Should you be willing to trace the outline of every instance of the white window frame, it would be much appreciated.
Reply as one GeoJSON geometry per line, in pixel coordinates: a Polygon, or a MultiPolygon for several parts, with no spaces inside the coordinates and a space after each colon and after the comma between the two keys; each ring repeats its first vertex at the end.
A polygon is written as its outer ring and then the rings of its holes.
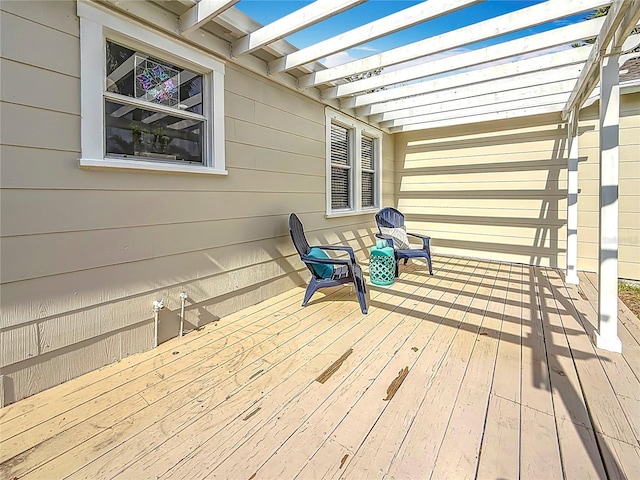
{"type": "Polygon", "coordinates": [[[325,110],[326,116],[326,218],[366,214],[379,210],[382,198],[382,132],[367,124],[357,120],[333,109],[328,108],[325,110]],[[345,209],[332,209],[331,194],[331,128],[332,124],[343,126],[349,129],[351,142],[350,155],[350,183],[351,187],[349,192],[351,208],[345,209]],[[374,139],[374,207],[362,207],[362,169],[361,141],[363,134],[370,138],[374,139]]]}
{"type": "Polygon", "coordinates": [[[77,5],[77,13],[80,18],[81,70],[81,150],[80,167],[93,168],[110,168],[167,172],[226,175],[225,164],[224,101],[224,63],[213,58],[194,48],[95,6],[79,1],[77,5]],[[169,163],[160,161],[110,158],[105,156],[105,111],[104,102],[106,87],[105,57],[107,39],[191,70],[203,75],[203,114],[207,118],[203,146],[203,164],[181,163],[169,163]]]}

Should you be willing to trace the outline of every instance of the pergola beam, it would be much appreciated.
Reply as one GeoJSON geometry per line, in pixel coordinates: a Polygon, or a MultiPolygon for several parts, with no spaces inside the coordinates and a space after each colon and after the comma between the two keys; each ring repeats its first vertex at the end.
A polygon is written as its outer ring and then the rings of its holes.
{"type": "Polygon", "coordinates": [[[575,108],[580,108],[598,82],[598,74],[604,50],[608,48],[609,44],[613,41],[611,52],[619,52],[628,36],[640,19],[640,2],[636,0],[614,0],[608,13],[601,31],[593,45],[591,53],[586,62],[585,66],[567,103],[563,110],[562,115],[563,120],[567,119],[571,111],[575,108]]]}
{"type": "MultiPolygon", "coordinates": [[[[549,0],[545,2],[465,27],[393,49],[368,57],[331,68],[313,73],[301,78],[299,83],[303,87],[327,83],[377,69],[413,60],[499,36],[597,8],[608,3],[603,0],[549,0]]],[[[401,80],[392,79],[385,84],[396,83],[401,80]]],[[[510,55],[505,53],[502,58],[510,55]]],[[[364,87],[362,91],[369,89],[364,87]]]]}
{"type": "Polygon", "coordinates": [[[504,43],[483,48],[436,60],[430,62],[357,81],[340,85],[323,94],[324,98],[336,98],[360,92],[400,83],[469,67],[551,48],[594,35],[598,32],[605,19],[595,19],[589,21],[509,41],[504,43]]]}
{"type": "Polygon", "coordinates": [[[315,24],[331,16],[342,12],[368,0],[316,0],[316,1],[257,30],[244,36],[231,44],[231,52],[233,56],[238,56],[249,53],[263,46],[285,37],[311,25],[315,24]]]}
{"type": "Polygon", "coordinates": [[[180,16],[180,31],[183,36],[196,30],[213,18],[236,4],[240,0],[201,0],[197,3],[186,12],[180,16]]]}
{"type": "Polygon", "coordinates": [[[558,120],[560,120],[560,113],[563,103],[558,104],[548,105],[523,109],[495,112],[485,114],[452,118],[424,123],[414,124],[391,128],[389,132],[394,133],[454,126],[474,123],[478,123],[537,115],[550,114],[557,113],[558,120]]]}
{"type": "Polygon", "coordinates": [[[446,89],[404,99],[369,105],[357,109],[357,116],[370,116],[370,120],[376,122],[389,120],[405,116],[404,111],[411,111],[416,112],[424,107],[430,106],[438,109],[440,104],[456,100],[460,100],[473,98],[474,103],[478,97],[494,94],[498,97],[513,90],[538,89],[551,92],[556,89],[555,84],[563,84],[569,80],[573,86],[581,71],[581,65],[571,65],[541,72],[536,72],[465,86],[446,89]]]}
{"type": "Polygon", "coordinates": [[[365,43],[426,21],[477,3],[484,0],[427,0],[419,4],[400,11],[302,49],[270,62],[269,69],[272,74],[289,70],[340,51],[344,51],[355,46],[365,43]]]}
{"type": "Polygon", "coordinates": [[[426,93],[474,84],[509,77],[581,63],[587,58],[590,50],[590,46],[583,46],[532,58],[479,69],[463,73],[451,75],[433,80],[429,80],[401,87],[356,96],[341,100],[341,107],[346,108],[354,108],[426,93]]]}
{"type": "MultiPolygon", "coordinates": [[[[416,123],[413,119],[423,118],[428,121],[428,117],[443,113],[459,113],[463,110],[466,114],[477,109],[486,109],[481,113],[486,113],[491,110],[510,109],[527,106],[535,105],[535,101],[539,104],[553,96],[566,96],[572,89],[576,79],[571,79],[564,81],[529,87],[497,91],[491,94],[470,96],[448,101],[428,104],[407,109],[393,111],[370,117],[371,121],[378,123],[381,127],[396,126],[400,124],[395,122],[416,123]]],[[[474,91],[470,87],[469,92],[474,91]]]]}
{"type": "MultiPolygon", "coordinates": [[[[476,106],[475,101],[470,107],[468,101],[466,109],[463,105],[457,105],[457,108],[445,109],[441,111],[427,114],[401,118],[385,122],[381,122],[380,126],[385,128],[396,127],[418,123],[427,124],[431,122],[447,119],[488,114],[497,112],[531,108],[537,106],[556,105],[560,105],[564,103],[570,91],[568,88],[566,92],[527,98],[523,99],[496,103],[488,103],[476,106]]],[[[557,110],[560,112],[561,108],[557,110]]]]}

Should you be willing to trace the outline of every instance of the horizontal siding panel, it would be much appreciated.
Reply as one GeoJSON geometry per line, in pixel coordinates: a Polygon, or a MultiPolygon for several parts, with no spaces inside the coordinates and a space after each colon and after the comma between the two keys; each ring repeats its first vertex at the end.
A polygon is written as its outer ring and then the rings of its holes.
{"type": "Polygon", "coordinates": [[[0,100],[27,106],[57,111],[75,115],[80,115],[80,79],[8,60],[2,62],[2,86],[0,100]]]}
{"type": "Polygon", "coordinates": [[[325,180],[324,176],[313,176],[301,174],[238,169],[228,168],[229,174],[227,177],[222,177],[222,187],[225,191],[232,192],[279,192],[283,194],[308,192],[309,193],[325,193],[325,180]]]}
{"type": "Polygon", "coordinates": [[[258,103],[280,107],[284,110],[304,114],[304,117],[318,124],[325,124],[324,106],[311,100],[304,96],[250,72],[245,71],[229,62],[226,66],[225,83],[225,89],[234,94],[248,98],[258,103]]]}
{"type": "Polygon", "coordinates": [[[278,108],[274,106],[260,103],[256,103],[255,108],[255,123],[284,132],[316,140],[325,143],[325,121],[319,123],[305,118],[306,110],[298,111],[292,110],[287,112],[288,105],[283,105],[278,108]]]}
{"type": "Polygon", "coordinates": [[[31,0],[27,2],[19,0],[13,1],[3,1],[0,6],[0,10],[11,13],[15,15],[34,22],[46,27],[61,31],[70,35],[79,37],[79,21],[76,11],[77,9],[76,2],[72,0],[57,0],[53,2],[49,0],[31,0]]]}
{"type": "MultiPolygon", "coordinates": [[[[588,193],[592,192],[597,195],[599,190],[599,181],[594,179],[585,179],[581,178],[579,181],[579,188],[582,189],[582,193],[588,194],[588,193]]],[[[624,189],[625,190],[630,193],[633,192],[640,192],[640,178],[626,178],[624,182],[620,181],[620,190],[624,189]]]]}
{"type": "Polygon", "coordinates": [[[437,185],[449,183],[453,184],[464,183],[471,183],[488,184],[492,182],[499,183],[514,183],[529,182],[533,185],[540,185],[546,182],[566,182],[566,169],[559,168],[554,171],[542,170],[535,170],[511,172],[495,171],[477,171],[468,173],[456,171],[452,172],[444,170],[437,170],[432,172],[431,170],[415,172],[413,171],[403,171],[399,172],[406,183],[427,183],[437,185]]]}
{"type": "Polygon", "coordinates": [[[262,148],[258,146],[226,141],[226,162],[228,167],[233,167],[283,173],[296,173],[324,177],[326,173],[326,161],[324,155],[321,157],[313,157],[309,155],[286,152],[262,148]]]}
{"type": "Polygon", "coordinates": [[[258,146],[265,148],[300,154],[306,154],[315,157],[324,157],[325,153],[325,143],[324,138],[320,139],[312,139],[296,135],[259,125],[252,124],[238,120],[227,118],[225,124],[227,140],[235,142],[258,146]]]}
{"type": "MultiPolygon", "coordinates": [[[[628,194],[619,197],[619,211],[624,212],[633,213],[638,211],[640,203],[640,194],[633,195],[628,194]]],[[[579,195],[578,200],[579,212],[599,212],[599,197],[596,195],[579,195]]]]}
{"type": "Polygon", "coordinates": [[[400,159],[396,162],[399,169],[403,169],[409,173],[413,170],[428,169],[459,171],[463,172],[466,170],[472,173],[490,170],[494,171],[513,172],[513,174],[524,173],[540,170],[556,170],[566,168],[567,160],[564,156],[555,157],[543,152],[516,152],[498,155],[482,156],[478,155],[463,157],[449,157],[439,156],[427,157],[420,155],[410,156],[406,154],[405,159],[400,159]]]}
{"type": "MultiPolygon", "coordinates": [[[[535,248],[528,248],[520,246],[499,245],[472,243],[467,245],[463,242],[451,241],[433,248],[436,253],[444,255],[452,255],[500,261],[520,263],[530,265],[547,266],[564,268],[565,262],[565,257],[564,252],[559,252],[551,250],[535,248]]],[[[434,266],[434,271],[438,271],[437,256],[434,266]]]]}
{"type": "Polygon", "coordinates": [[[5,390],[6,395],[5,402],[10,403],[61,383],[124,358],[122,353],[122,336],[127,334],[130,338],[126,341],[130,344],[138,341],[145,346],[139,350],[148,349],[152,346],[149,341],[152,335],[145,335],[149,330],[153,331],[153,325],[150,323],[125,332],[120,332],[116,335],[101,337],[48,354],[38,356],[23,362],[17,363],[2,369],[2,374],[11,379],[12,387],[10,391],[5,390]]]}
{"type": "Polygon", "coordinates": [[[408,227],[408,231],[425,235],[431,236],[433,245],[438,245],[449,240],[463,240],[471,242],[530,247],[539,247],[559,249],[565,250],[566,242],[566,227],[552,228],[518,227],[520,228],[478,225],[469,224],[465,225],[434,224],[429,223],[425,228],[408,227]]]}
{"type": "MultiPolygon", "coordinates": [[[[252,265],[279,261],[296,254],[286,228],[286,216],[279,223],[282,232],[280,236],[270,239],[262,237],[252,242],[245,238],[245,243],[223,246],[127,263],[122,263],[100,267],[96,261],[86,269],[58,275],[31,279],[7,284],[1,286],[3,302],[3,327],[31,319],[63,314],[72,310],[88,308],[94,304],[114,301],[171,286],[190,283],[196,279],[213,277],[226,272],[232,272],[252,265]]],[[[304,222],[307,229],[309,242],[313,244],[350,244],[362,259],[367,254],[360,251],[375,244],[373,216],[361,226],[352,227],[345,221],[343,225],[333,222],[329,226],[321,220],[325,213],[313,214],[319,220],[304,222]],[[310,230],[316,223],[323,228],[310,230]]],[[[12,279],[7,276],[13,270],[23,276],[25,272],[16,262],[3,256],[3,283],[12,279]]],[[[61,268],[84,266],[93,258],[78,259],[74,262],[61,258],[54,266],[61,268]]],[[[19,247],[12,251],[12,256],[21,258],[29,255],[29,250],[19,247]]],[[[30,262],[33,270],[37,270],[39,258],[47,257],[44,252],[30,262]]],[[[48,246],[51,256],[67,255],[70,248],[60,253],[48,246]]],[[[215,229],[211,235],[215,236],[219,230],[215,229]]],[[[6,252],[3,240],[3,255],[6,252]]]]}
{"type": "MultiPolygon", "coordinates": [[[[21,348],[11,349],[13,356],[5,361],[2,366],[31,358],[36,355],[41,355],[108,334],[112,335],[121,330],[152,322],[154,317],[153,302],[160,299],[164,300],[165,306],[160,315],[166,319],[178,315],[180,309],[180,294],[183,290],[189,295],[186,310],[198,310],[197,304],[204,302],[215,304],[215,299],[273,280],[296,271],[297,265],[288,265],[284,271],[282,262],[272,261],[231,272],[227,272],[215,277],[195,280],[189,283],[188,287],[179,286],[95,306],[85,310],[51,318],[41,319],[36,322],[3,330],[0,334],[8,338],[31,338],[39,341],[39,348],[27,345],[31,349],[21,348]]],[[[213,305],[207,312],[213,317],[209,321],[222,317],[213,305]]],[[[171,336],[179,336],[178,323],[171,336]]]]}
{"type": "Polygon", "coordinates": [[[529,209],[513,208],[505,209],[474,207],[462,208],[432,207],[428,209],[400,205],[399,208],[405,215],[408,220],[421,221],[437,221],[442,218],[446,218],[447,223],[456,223],[467,219],[471,222],[479,222],[479,224],[490,224],[492,223],[502,225],[512,222],[514,224],[531,223],[545,219],[555,219],[560,222],[566,222],[566,211],[555,208],[546,208],[543,206],[538,209],[529,209]]]}
{"type": "Polygon", "coordinates": [[[1,239],[2,244],[3,282],[15,281],[128,262],[137,262],[163,256],[173,255],[277,237],[287,234],[286,216],[277,216],[188,223],[177,225],[156,225],[152,226],[11,237],[1,239]]]}
{"type": "Polygon", "coordinates": [[[249,98],[235,94],[225,89],[225,97],[224,101],[225,107],[225,116],[231,118],[253,123],[255,123],[255,108],[256,102],[249,98]]]}
{"type": "Polygon", "coordinates": [[[122,191],[118,192],[99,190],[90,191],[76,190],[20,190],[3,190],[2,214],[3,218],[2,236],[27,235],[57,232],[84,231],[88,230],[189,223],[190,222],[242,219],[249,221],[252,217],[288,215],[293,205],[304,211],[324,209],[325,202],[324,192],[312,193],[301,193],[257,192],[251,195],[241,192],[186,192],[122,191]],[[19,206],[21,215],[11,215],[10,210],[19,206]]]}
{"type": "MultiPolygon", "coordinates": [[[[634,229],[638,230],[640,227],[640,210],[635,212],[619,212],[618,219],[620,229],[626,228],[631,230],[634,229]]],[[[599,220],[599,212],[592,212],[580,211],[578,218],[578,224],[579,228],[583,226],[590,226],[597,227],[599,220]]]]}
{"type": "Polygon", "coordinates": [[[258,183],[259,191],[291,191],[301,183],[303,189],[312,186],[303,181],[303,176],[309,178],[313,185],[312,190],[324,192],[324,156],[319,160],[302,154],[286,153],[262,149],[258,146],[252,146],[248,149],[237,144],[232,145],[227,141],[227,148],[239,155],[249,151],[257,165],[268,167],[265,171],[256,171],[245,174],[247,166],[243,165],[244,169],[235,169],[231,158],[228,165],[230,172],[228,176],[161,174],[151,172],[118,170],[82,169],[78,167],[79,153],[45,150],[34,148],[6,146],[0,146],[0,155],[2,159],[0,181],[3,188],[70,189],[99,189],[120,191],[127,190],[158,191],[215,191],[219,192],[240,191],[256,191],[256,184],[245,185],[245,181],[263,175],[263,181],[258,183]],[[284,177],[286,182],[292,182],[286,189],[270,187],[275,184],[283,185],[276,179],[284,177]],[[269,160],[276,157],[272,170],[268,172],[269,160]],[[303,160],[311,166],[306,169],[303,160]],[[316,163],[321,161],[321,168],[316,163]],[[260,158],[260,150],[264,152],[260,158]]]}
{"type": "Polygon", "coordinates": [[[541,198],[514,198],[509,203],[509,208],[505,210],[505,202],[501,199],[484,199],[480,204],[475,198],[449,198],[445,199],[435,198],[403,198],[398,201],[398,208],[406,215],[415,213],[430,212],[436,214],[443,210],[449,209],[453,212],[459,209],[468,211],[471,216],[479,213],[500,216],[518,216],[523,215],[527,218],[540,215],[540,212],[548,212],[553,211],[566,212],[567,198],[557,198],[553,200],[541,198]]]}
{"type": "MultiPolygon", "coordinates": [[[[0,285],[3,301],[3,314],[1,328],[20,324],[25,321],[63,315],[71,311],[89,309],[93,305],[110,303],[176,286],[189,284],[195,280],[218,276],[225,272],[232,272],[255,265],[274,261],[294,255],[295,251],[288,235],[272,239],[265,239],[240,245],[232,245],[167,257],[155,258],[142,262],[135,262],[96,268],[54,276],[44,277],[0,285]]],[[[189,290],[190,297],[202,299],[196,291],[189,290]]]]}
{"type": "Polygon", "coordinates": [[[0,113],[0,120],[2,124],[2,140],[4,144],[78,152],[80,151],[80,114],[74,115],[7,103],[3,103],[0,113]]]}
{"type": "MultiPolygon", "coordinates": [[[[79,35],[71,35],[20,17],[10,13],[3,13],[0,17],[0,30],[1,34],[0,55],[4,58],[79,78],[80,74],[80,46],[79,35]],[[64,51],[64,55],[59,54],[64,51]]],[[[63,9],[67,8],[68,2],[60,4],[63,9]]],[[[6,2],[2,2],[3,10],[6,2]]]]}
{"type": "Polygon", "coordinates": [[[485,182],[473,181],[442,183],[435,183],[426,179],[405,177],[399,174],[400,180],[400,193],[426,191],[432,195],[437,192],[454,191],[464,192],[465,190],[469,190],[473,191],[482,190],[491,194],[491,192],[499,192],[503,193],[511,191],[515,193],[527,191],[538,196],[553,194],[557,196],[566,195],[566,190],[561,190],[566,186],[564,182],[541,180],[535,183],[530,181],[507,181],[500,183],[489,181],[485,182]]]}
{"type": "MultiPolygon", "coordinates": [[[[624,185],[627,179],[632,178],[640,178],[640,160],[633,160],[635,161],[619,162],[619,180],[621,185],[624,185]]],[[[599,162],[591,162],[586,164],[580,164],[578,172],[579,178],[590,180],[599,180],[599,162]]],[[[636,148],[636,153],[640,151],[640,149],[636,148]]]]}
{"type": "Polygon", "coordinates": [[[502,143],[482,145],[477,144],[475,140],[467,141],[463,140],[453,143],[447,142],[440,145],[436,144],[430,144],[419,147],[409,147],[397,161],[405,160],[439,158],[462,160],[460,159],[483,157],[488,159],[494,157],[498,158],[506,154],[510,159],[513,154],[524,155],[523,159],[530,159],[547,160],[565,158],[565,145],[566,139],[559,137],[537,141],[532,141],[529,137],[521,141],[516,137],[502,143]]]}

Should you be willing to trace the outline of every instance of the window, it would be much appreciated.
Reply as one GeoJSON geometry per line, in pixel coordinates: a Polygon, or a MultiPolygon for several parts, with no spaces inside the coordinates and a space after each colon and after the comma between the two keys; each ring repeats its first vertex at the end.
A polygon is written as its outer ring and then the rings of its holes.
{"type": "Polygon", "coordinates": [[[327,108],[327,193],[327,216],[334,216],[356,214],[373,211],[379,207],[381,195],[380,187],[381,183],[381,133],[371,127],[327,108]]]}
{"type": "Polygon", "coordinates": [[[81,18],[82,156],[80,166],[199,173],[226,174],[224,162],[224,121],[223,92],[224,64],[190,47],[120,18],[89,4],[78,2],[78,14],[81,18]]]}

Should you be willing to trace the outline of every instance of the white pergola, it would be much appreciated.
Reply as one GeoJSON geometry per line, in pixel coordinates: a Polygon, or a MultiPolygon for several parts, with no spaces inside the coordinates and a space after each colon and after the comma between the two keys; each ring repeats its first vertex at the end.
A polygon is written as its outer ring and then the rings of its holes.
{"type": "Polygon", "coordinates": [[[193,0],[133,2],[106,0],[112,6],[172,35],[183,38],[232,62],[391,133],[554,113],[568,125],[568,224],[566,281],[578,284],[577,269],[578,122],[580,109],[595,97],[600,97],[600,155],[599,324],[594,340],[598,347],[621,352],[621,344],[617,334],[618,174],[619,66],[630,56],[626,54],[640,43],[640,35],[630,35],[640,20],[640,0],[547,0],[538,4],[367,57],[329,68],[318,62],[329,56],[476,4],[483,0],[427,0],[301,49],[296,49],[283,38],[367,1],[363,0],[317,0],[267,25],[261,25],[233,6],[240,0],[193,0]],[[593,11],[610,5],[609,15],[571,24],[540,33],[500,42],[503,35],[593,11]],[[494,45],[460,53],[456,49],[494,38],[494,45]],[[588,39],[596,39],[593,43],[574,48],[570,46],[588,39]],[[361,75],[381,68],[379,75],[361,75]]]}

